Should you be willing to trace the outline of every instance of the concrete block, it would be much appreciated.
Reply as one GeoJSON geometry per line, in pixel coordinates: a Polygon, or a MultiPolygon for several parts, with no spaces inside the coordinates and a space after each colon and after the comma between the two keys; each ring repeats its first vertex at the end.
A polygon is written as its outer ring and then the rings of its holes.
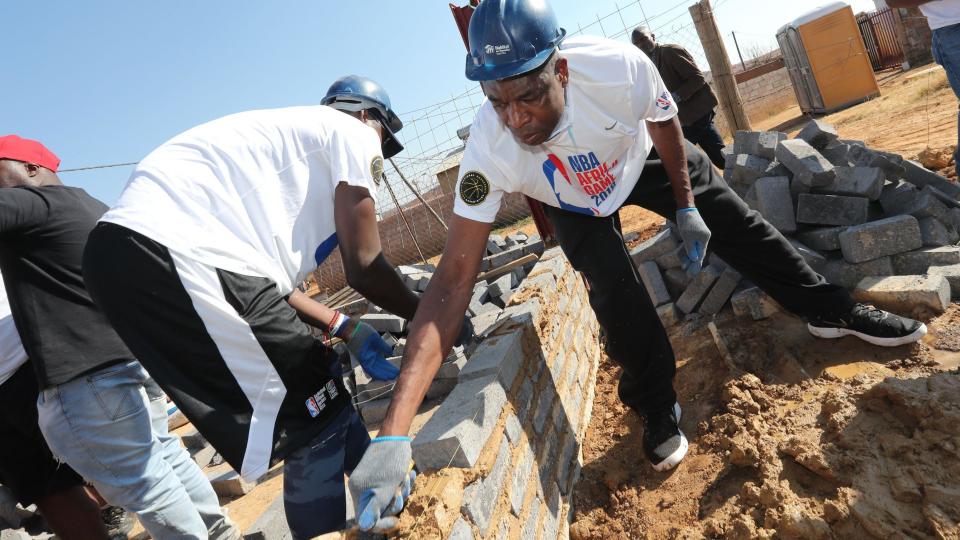
{"type": "Polygon", "coordinates": [[[889,215],[894,215],[900,213],[898,210],[904,206],[915,197],[918,196],[920,191],[913,185],[902,181],[887,181],[882,190],[879,202],[885,213],[889,215]]]}
{"type": "Polygon", "coordinates": [[[522,434],[522,427],[517,415],[512,412],[508,414],[505,424],[505,433],[512,447],[516,447],[520,443],[522,434]]]}
{"type": "Polygon", "coordinates": [[[463,368],[467,362],[467,358],[463,353],[457,354],[455,352],[451,352],[447,359],[442,363],[434,379],[457,379],[463,368]]]}
{"type": "Polygon", "coordinates": [[[508,236],[507,239],[513,241],[517,244],[522,244],[526,243],[528,239],[528,235],[522,232],[518,232],[508,236]]]}
{"type": "Polygon", "coordinates": [[[896,274],[901,275],[919,275],[926,274],[931,266],[947,266],[960,264],[960,247],[954,246],[947,246],[921,249],[898,254],[891,257],[896,274]]]}
{"type": "Polygon", "coordinates": [[[657,313],[664,328],[669,328],[674,326],[680,321],[682,316],[673,303],[667,303],[669,304],[662,305],[657,308],[657,313]]]}
{"type": "Polygon", "coordinates": [[[398,334],[404,332],[407,325],[407,321],[401,317],[395,315],[384,313],[379,314],[367,314],[360,317],[360,321],[369,325],[380,333],[389,332],[394,334],[398,334]]]}
{"type": "Polygon", "coordinates": [[[833,126],[819,119],[814,119],[807,123],[798,134],[797,138],[805,141],[815,149],[822,150],[838,139],[837,131],[833,126]]]}
{"type": "Polygon", "coordinates": [[[491,282],[487,293],[492,297],[498,298],[510,292],[513,284],[514,278],[511,273],[498,278],[492,282],[491,282]]]}
{"type": "Polygon", "coordinates": [[[551,406],[556,395],[555,387],[551,384],[548,384],[541,389],[537,402],[536,410],[534,412],[534,419],[533,423],[534,429],[537,435],[543,435],[545,424],[551,410],[551,406]]]}
{"type": "Polygon", "coordinates": [[[798,200],[797,221],[804,224],[832,226],[847,225],[857,225],[866,222],[868,215],[869,200],[865,198],[833,195],[804,194],[799,195],[798,200]]]}
{"type": "Polygon", "coordinates": [[[839,141],[834,141],[824,148],[820,150],[822,156],[835,166],[848,166],[849,164],[848,156],[849,152],[849,145],[839,141]]]}
{"type": "Polygon", "coordinates": [[[960,201],[944,192],[940,189],[927,185],[922,188],[921,192],[929,193],[947,207],[951,209],[960,208],[960,201]]]}
{"type": "Polygon", "coordinates": [[[761,157],[747,154],[737,155],[733,170],[733,181],[742,185],[749,185],[762,176],[770,165],[770,161],[761,157]]]}
{"type": "Polygon", "coordinates": [[[247,494],[256,486],[256,482],[249,482],[245,480],[227,463],[222,464],[205,470],[208,479],[217,494],[222,497],[238,497],[247,494]]]}
{"type": "Polygon", "coordinates": [[[415,288],[411,287],[415,290],[419,292],[425,292],[433,275],[432,273],[424,273],[420,274],[415,288]]]}
{"type": "Polygon", "coordinates": [[[244,532],[243,537],[244,540],[288,540],[292,538],[292,534],[288,526],[285,513],[282,493],[274,499],[263,513],[257,519],[251,527],[244,532]]]}
{"type": "Polygon", "coordinates": [[[916,219],[911,216],[896,216],[891,218],[876,221],[848,228],[839,235],[841,250],[844,258],[851,263],[860,263],[879,258],[920,248],[922,244],[922,240],[919,225],[916,219]]]}
{"type": "Polygon", "coordinates": [[[885,182],[885,176],[881,169],[873,167],[835,167],[837,178],[829,185],[810,189],[812,193],[843,195],[861,197],[874,201],[879,199],[885,182]]]}
{"type": "Polygon", "coordinates": [[[952,223],[952,217],[949,209],[930,192],[922,192],[910,199],[902,202],[902,204],[896,206],[892,214],[899,215],[908,214],[920,219],[928,217],[934,217],[938,219],[943,223],[952,223]]]}
{"type": "Polygon", "coordinates": [[[928,308],[937,313],[942,313],[946,310],[950,303],[951,292],[949,283],[943,275],[912,276],[866,277],[857,286],[853,293],[853,297],[859,301],[873,304],[883,309],[903,313],[909,313],[918,307],[928,308]]]}
{"type": "Polygon", "coordinates": [[[920,163],[910,160],[906,160],[901,163],[904,169],[903,179],[919,188],[930,186],[956,199],[960,199],[960,184],[952,182],[946,178],[938,174],[923,167],[920,163]]]}
{"type": "Polygon", "coordinates": [[[677,301],[675,306],[683,313],[688,314],[695,311],[719,277],[722,272],[712,265],[701,270],[677,301]]]}
{"type": "Polygon", "coordinates": [[[847,228],[845,227],[826,227],[806,230],[797,233],[796,238],[801,242],[816,250],[823,251],[835,251],[840,249],[839,234],[847,228]]]}
{"type": "Polygon", "coordinates": [[[497,378],[506,389],[511,387],[519,371],[523,361],[522,338],[522,330],[518,329],[510,333],[488,337],[478,346],[464,366],[459,375],[461,381],[466,381],[493,376],[497,378]]]}
{"type": "Polygon", "coordinates": [[[521,258],[526,254],[524,250],[526,246],[519,245],[517,246],[509,247],[502,252],[485,258],[489,265],[489,269],[495,269],[521,258]]]}
{"type": "Polygon", "coordinates": [[[794,248],[802,256],[809,266],[815,270],[819,271],[818,269],[823,267],[827,260],[823,255],[795,239],[792,238],[788,240],[794,248]]]}
{"type": "Polygon", "coordinates": [[[540,499],[534,499],[534,500],[527,518],[523,525],[520,538],[523,540],[536,540],[538,537],[539,529],[538,525],[542,506],[540,499]]]}
{"type": "Polygon", "coordinates": [[[525,255],[534,254],[538,256],[542,256],[545,250],[545,244],[538,234],[529,238],[523,246],[523,251],[525,255]]]}
{"type": "Polygon", "coordinates": [[[504,491],[506,478],[511,464],[511,448],[508,440],[503,438],[500,445],[495,462],[489,474],[484,480],[484,488],[490,498],[496,500],[499,496],[504,491]]]}
{"type": "Polygon", "coordinates": [[[918,222],[920,228],[922,240],[924,246],[943,246],[956,244],[960,237],[952,225],[944,225],[938,218],[928,217],[919,219],[918,222]]]}
{"type": "Polygon", "coordinates": [[[671,297],[676,298],[680,296],[690,283],[691,279],[685,271],[680,268],[672,268],[663,273],[664,280],[671,295],[671,297]]]}
{"type": "Polygon", "coordinates": [[[863,278],[871,276],[887,276],[895,274],[890,256],[884,257],[857,264],[850,263],[841,257],[828,257],[826,262],[822,268],[817,270],[830,282],[852,290],[863,278]]]}
{"type": "Polygon", "coordinates": [[[414,461],[424,470],[440,469],[448,466],[470,468],[475,466],[481,452],[497,423],[501,411],[507,400],[505,392],[495,375],[460,382],[438,408],[416,436],[412,444],[414,461]]]}
{"type": "Polygon", "coordinates": [[[664,230],[639,245],[629,252],[636,266],[648,261],[652,261],[664,254],[675,250],[679,247],[677,242],[670,230],[664,230]]]}
{"type": "Polygon", "coordinates": [[[210,464],[217,452],[214,446],[208,445],[207,446],[194,452],[191,457],[197,465],[198,467],[202,469],[206,467],[210,464]]]}
{"type": "Polygon", "coordinates": [[[210,445],[203,436],[196,428],[191,426],[190,428],[181,432],[179,436],[185,448],[192,451],[202,449],[210,445]]]}
{"type": "Polygon", "coordinates": [[[680,268],[682,264],[678,250],[674,250],[666,253],[656,259],[656,265],[663,270],[668,270],[672,268],[680,268]]]}
{"type": "Polygon", "coordinates": [[[792,176],[792,172],[786,167],[781,163],[777,161],[772,161],[770,165],[764,173],[763,177],[772,177],[785,176],[789,177],[792,176]]]}
{"type": "Polygon", "coordinates": [[[741,279],[741,275],[735,270],[731,268],[727,268],[723,272],[709,292],[697,312],[706,315],[713,315],[720,312],[731,296],[739,283],[741,279]]]}
{"type": "Polygon", "coordinates": [[[490,526],[493,512],[496,502],[496,497],[491,497],[484,488],[483,480],[477,480],[467,486],[464,491],[462,507],[463,512],[479,529],[482,536],[485,536],[490,526]]]}
{"type": "Polygon", "coordinates": [[[794,211],[793,199],[790,192],[790,179],[786,177],[770,177],[757,180],[756,185],[757,208],[767,221],[783,234],[791,234],[797,231],[796,217],[794,211]]]}
{"type": "Polygon", "coordinates": [[[765,319],[782,310],[781,306],[759,287],[750,287],[734,294],[731,299],[731,303],[735,314],[742,317],[749,317],[755,320],[760,320],[765,319]]]}
{"type": "Polygon", "coordinates": [[[800,139],[783,140],[778,144],[776,152],[776,159],[790,170],[799,181],[808,186],[813,187],[829,185],[835,178],[834,166],[805,141],[800,139]]]}
{"type": "Polygon", "coordinates": [[[756,182],[748,188],[743,196],[741,197],[746,204],[752,209],[759,211],[759,207],[757,193],[757,184],[756,182]]]}
{"type": "Polygon", "coordinates": [[[932,276],[942,276],[949,282],[951,289],[951,298],[955,301],[960,300],[960,264],[953,264],[955,265],[939,266],[930,266],[927,271],[928,274],[932,276]]]}
{"type": "Polygon", "coordinates": [[[506,243],[505,238],[501,235],[490,235],[487,239],[502,249],[506,247],[506,243]]]}
{"type": "Polygon", "coordinates": [[[460,516],[454,524],[447,540],[474,540],[474,535],[472,530],[468,523],[460,516]]]}
{"type": "Polygon", "coordinates": [[[487,246],[487,254],[490,255],[501,253],[504,250],[492,240],[488,239],[487,246]]]}
{"type": "Polygon", "coordinates": [[[671,297],[657,265],[653,261],[648,261],[638,266],[638,271],[649,296],[655,307],[670,303],[671,297]]]}
{"type": "Polygon", "coordinates": [[[378,424],[384,420],[392,399],[392,390],[388,392],[384,389],[385,396],[379,399],[371,398],[358,406],[359,412],[365,423],[368,425],[378,424]]]}
{"type": "Polygon", "coordinates": [[[734,138],[734,143],[733,154],[749,154],[769,160],[773,160],[775,156],[775,151],[778,143],[788,137],[785,133],[773,131],[763,132],[737,131],[734,138]]]}
{"type": "MultiPolygon", "coordinates": [[[[500,317],[502,311],[498,308],[496,308],[482,313],[471,318],[475,334],[482,337],[486,335],[489,331],[495,327],[500,317]]],[[[493,306],[493,304],[486,304],[486,306],[493,306]]]]}
{"type": "Polygon", "coordinates": [[[517,466],[512,477],[509,494],[510,508],[514,516],[520,517],[523,507],[524,496],[526,492],[534,465],[534,458],[533,451],[528,443],[520,455],[517,466]]]}
{"type": "Polygon", "coordinates": [[[861,144],[851,144],[848,155],[851,164],[857,166],[878,167],[884,170],[885,175],[888,180],[897,180],[903,177],[905,173],[902,158],[891,154],[880,152],[867,148],[861,144]]]}

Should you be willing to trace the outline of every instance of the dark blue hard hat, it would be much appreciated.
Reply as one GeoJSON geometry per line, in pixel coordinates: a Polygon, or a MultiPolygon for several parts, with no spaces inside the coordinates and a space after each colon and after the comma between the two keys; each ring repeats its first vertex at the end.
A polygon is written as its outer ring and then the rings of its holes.
{"type": "Polygon", "coordinates": [[[499,80],[527,73],[543,65],[567,34],[560,26],[552,9],[545,0],[483,0],[472,15],[468,31],[469,43],[469,52],[466,59],[466,78],[475,81],[499,80]]]}
{"type": "Polygon", "coordinates": [[[388,95],[381,85],[368,78],[355,75],[349,75],[336,80],[329,88],[321,103],[340,110],[356,112],[371,109],[376,111],[375,117],[383,127],[383,137],[382,152],[385,158],[392,157],[404,149],[394,134],[402,129],[403,123],[392,109],[388,95]]]}

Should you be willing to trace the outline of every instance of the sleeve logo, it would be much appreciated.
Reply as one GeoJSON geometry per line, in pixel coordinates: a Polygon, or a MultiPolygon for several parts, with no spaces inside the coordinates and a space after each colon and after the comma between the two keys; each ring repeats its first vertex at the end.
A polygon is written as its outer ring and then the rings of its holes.
{"type": "Polygon", "coordinates": [[[380,156],[375,156],[372,161],[370,165],[370,169],[371,175],[375,185],[379,186],[381,182],[382,177],[384,173],[384,169],[383,158],[380,156]]]}
{"type": "Polygon", "coordinates": [[[663,92],[656,100],[657,107],[665,111],[669,111],[671,107],[672,103],[671,97],[668,92],[663,92]]]}
{"type": "Polygon", "coordinates": [[[465,203],[471,206],[476,206],[483,202],[489,194],[490,190],[490,186],[488,181],[481,173],[474,171],[469,171],[461,178],[459,188],[459,196],[465,203]]]}

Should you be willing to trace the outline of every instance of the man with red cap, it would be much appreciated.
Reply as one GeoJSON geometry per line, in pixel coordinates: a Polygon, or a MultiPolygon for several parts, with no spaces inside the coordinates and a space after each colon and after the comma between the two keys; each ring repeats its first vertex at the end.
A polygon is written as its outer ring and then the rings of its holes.
{"type": "Polygon", "coordinates": [[[166,432],[167,414],[150,405],[143,385],[148,376],[87,294],[81,274],[81,259],[89,233],[107,208],[83,190],[63,185],[56,174],[60,160],[40,143],[13,135],[0,137],[0,266],[14,321],[25,350],[31,360],[40,393],[37,403],[39,426],[55,458],[64,461],[91,483],[108,502],[134,512],[153,538],[239,538],[239,534],[224,514],[209,482],[177,439],[166,432]]]}

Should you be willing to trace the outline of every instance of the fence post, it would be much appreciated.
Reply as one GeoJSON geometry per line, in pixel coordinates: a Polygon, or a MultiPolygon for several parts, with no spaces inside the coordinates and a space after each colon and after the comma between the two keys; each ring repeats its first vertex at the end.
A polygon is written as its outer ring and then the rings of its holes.
{"type": "Polygon", "coordinates": [[[716,24],[709,0],[701,0],[689,8],[692,17],[711,70],[717,92],[717,96],[729,127],[732,133],[738,130],[752,130],[749,119],[744,109],[727,51],[716,24]]]}

